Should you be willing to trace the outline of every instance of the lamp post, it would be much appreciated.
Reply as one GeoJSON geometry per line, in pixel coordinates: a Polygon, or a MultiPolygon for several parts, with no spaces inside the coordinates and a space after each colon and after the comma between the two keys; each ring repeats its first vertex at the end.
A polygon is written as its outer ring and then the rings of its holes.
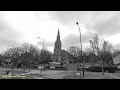
{"type": "MultiPolygon", "coordinates": [[[[43,39],[39,37],[38,38],[42,40],[43,40],[43,58],[44,56],[44,47],[45,39],[43,39]]],[[[40,68],[43,69],[43,67],[40,68]]],[[[43,59],[42,60],[43,62],[43,59]]],[[[41,75],[41,72],[40,73],[41,75]]]]}
{"type": "MultiPolygon", "coordinates": [[[[82,43],[81,36],[81,32],[80,27],[78,22],[76,22],[77,26],[78,26],[80,35],[80,39],[81,51],[81,58],[83,59],[83,58],[82,55],[82,43]]],[[[85,64],[84,59],[83,61],[83,79],[84,77],[84,62],[85,64]]]]}

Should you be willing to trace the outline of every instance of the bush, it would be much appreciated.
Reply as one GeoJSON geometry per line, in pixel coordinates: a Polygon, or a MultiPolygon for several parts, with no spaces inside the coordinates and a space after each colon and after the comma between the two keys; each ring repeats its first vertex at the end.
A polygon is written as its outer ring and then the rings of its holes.
{"type": "Polygon", "coordinates": [[[21,66],[20,62],[18,65],[17,63],[17,68],[20,68],[21,66]]]}
{"type": "MultiPolygon", "coordinates": [[[[91,66],[86,70],[93,72],[102,72],[102,70],[101,66],[91,66]]],[[[117,67],[111,67],[113,66],[109,67],[111,66],[107,67],[102,67],[104,68],[104,72],[107,71],[110,73],[115,73],[117,69],[117,67]]]]}
{"type": "Polygon", "coordinates": [[[93,72],[102,72],[102,68],[99,66],[91,66],[86,70],[93,72]]]}
{"type": "Polygon", "coordinates": [[[37,69],[39,67],[36,65],[35,64],[34,69],[37,69]]]}
{"type": "Polygon", "coordinates": [[[115,73],[117,69],[117,67],[109,67],[108,70],[109,73],[115,73]]]}

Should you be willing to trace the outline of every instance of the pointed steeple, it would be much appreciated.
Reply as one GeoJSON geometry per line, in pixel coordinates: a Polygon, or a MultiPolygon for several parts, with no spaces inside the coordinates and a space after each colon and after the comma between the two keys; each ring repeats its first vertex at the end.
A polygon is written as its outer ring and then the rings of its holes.
{"type": "Polygon", "coordinates": [[[58,28],[58,30],[57,39],[55,43],[54,52],[54,61],[60,61],[61,59],[61,46],[60,33],[58,28]]]}
{"type": "Polygon", "coordinates": [[[59,27],[58,30],[58,35],[60,35],[59,31],[59,27]]]}
{"type": "Polygon", "coordinates": [[[60,40],[60,38],[59,27],[58,29],[57,40],[60,40]]]}

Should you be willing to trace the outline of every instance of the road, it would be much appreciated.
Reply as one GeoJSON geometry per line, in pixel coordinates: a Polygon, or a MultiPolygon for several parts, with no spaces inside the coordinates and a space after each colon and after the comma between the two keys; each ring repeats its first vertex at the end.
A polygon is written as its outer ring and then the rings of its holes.
{"type": "MultiPolygon", "coordinates": [[[[19,75],[33,75],[34,78],[39,79],[49,78],[54,79],[61,79],[69,72],[64,71],[50,70],[42,71],[40,76],[40,70],[31,69],[29,73],[29,69],[25,69],[25,70],[25,72],[21,74],[20,72],[19,75]],[[41,78],[41,76],[42,76],[42,77],[41,78]]],[[[0,70],[4,71],[4,74],[6,69],[7,68],[0,68],[0,70]]],[[[24,71],[23,69],[14,69],[16,71],[24,71]]],[[[11,70],[12,70],[12,69],[8,69],[11,70]]],[[[18,75],[18,74],[17,73],[17,75],[18,75]]]]}
{"type": "MultiPolygon", "coordinates": [[[[41,72],[42,78],[55,79],[64,79],[62,78],[71,72],[65,71],[58,71],[50,70],[46,70],[48,71],[43,71],[41,72]]],[[[31,71],[26,74],[39,74],[40,76],[40,70],[31,70],[31,71]]],[[[39,76],[38,79],[40,78],[39,76]]]]}
{"type": "MultiPolygon", "coordinates": [[[[40,76],[40,70],[31,69],[29,73],[29,69],[24,70],[27,71],[23,73],[19,73],[19,75],[31,75],[36,79],[63,79],[63,77],[67,76],[67,75],[71,77],[70,75],[72,75],[72,78],[75,78],[75,72],[77,71],[61,71],[55,70],[57,71],[53,70],[50,70],[42,71],[40,76]]],[[[85,72],[86,78],[91,79],[98,79],[103,76],[101,76],[102,74],[101,73],[89,72],[85,72]]],[[[110,77],[111,78],[116,79],[120,79],[120,72],[115,72],[117,73],[105,73],[105,75],[110,77]]],[[[15,69],[13,70],[19,71],[23,71],[23,69],[15,69]]],[[[6,68],[0,68],[0,70],[4,70],[5,72],[6,68]]]]}

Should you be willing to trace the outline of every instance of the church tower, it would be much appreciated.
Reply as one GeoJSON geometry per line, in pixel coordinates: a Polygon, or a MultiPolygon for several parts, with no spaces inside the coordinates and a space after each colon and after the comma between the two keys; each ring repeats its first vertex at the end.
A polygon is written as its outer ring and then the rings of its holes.
{"type": "Polygon", "coordinates": [[[55,62],[60,61],[61,61],[61,46],[60,33],[58,28],[58,30],[57,39],[54,46],[54,61],[57,61],[55,62]]]}

